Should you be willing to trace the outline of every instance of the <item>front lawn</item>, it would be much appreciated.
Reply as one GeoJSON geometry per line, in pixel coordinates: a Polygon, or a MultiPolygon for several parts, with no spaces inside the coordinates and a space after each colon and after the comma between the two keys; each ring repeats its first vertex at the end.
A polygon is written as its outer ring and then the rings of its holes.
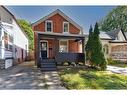
{"type": "Polygon", "coordinates": [[[108,64],[110,65],[119,67],[126,68],[127,68],[127,63],[116,63],[114,64],[108,64]]]}
{"type": "Polygon", "coordinates": [[[122,61],[114,60],[110,58],[108,60],[108,65],[117,66],[118,67],[127,68],[127,61],[122,61]]]}
{"type": "Polygon", "coordinates": [[[68,89],[127,89],[127,76],[118,74],[115,74],[108,71],[98,71],[91,69],[87,68],[87,70],[85,67],[85,69],[73,67],[74,68],[69,68],[59,71],[59,74],[62,82],[64,86],[68,89]]]}

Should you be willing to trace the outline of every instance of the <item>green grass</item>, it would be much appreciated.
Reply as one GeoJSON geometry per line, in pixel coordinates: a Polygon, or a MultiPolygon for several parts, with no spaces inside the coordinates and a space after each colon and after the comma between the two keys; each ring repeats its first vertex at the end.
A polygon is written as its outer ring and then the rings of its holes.
{"type": "Polygon", "coordinates": [[[90,69],[84,69],[86,70],[79,68],[68,68],[70,69],[61,70],[59,73],[61,79],[64,86],[68,89],[127,89],[127,76],[122,75],[118,74],[115,74],[108,71],[98,71],[90,69]]]}
{"type": "Polygon", "coordinates": [[[126,68],[127,68],[127,63],[116,63],[114,64],[108,64],[110,65],[119,67],[126,68]]]}

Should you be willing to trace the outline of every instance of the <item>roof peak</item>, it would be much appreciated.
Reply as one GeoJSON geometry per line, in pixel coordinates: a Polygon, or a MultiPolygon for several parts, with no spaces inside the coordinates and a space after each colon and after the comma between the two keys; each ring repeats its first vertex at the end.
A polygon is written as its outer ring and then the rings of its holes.
{"type": "Polygon", "coordinates": [[[83,31],[82,27],[74,21],[63,12],[59,9],[56,9],[56,10],[52,12],[46,16],[45,16],[39,20],[32,24],[34,26],[41,22],[42,22],[54,15],[58,13],[60,15],[72,24],[82,31],[83,31]]]}

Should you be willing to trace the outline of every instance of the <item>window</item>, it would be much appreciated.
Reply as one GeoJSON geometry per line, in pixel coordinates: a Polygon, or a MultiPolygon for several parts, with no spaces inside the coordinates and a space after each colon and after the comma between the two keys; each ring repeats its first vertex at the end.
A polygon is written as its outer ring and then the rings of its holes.
{"type": "Polygon", "coordinates": [[[8,45],[8,50],[13,51],[13,45],[11,44],[8,45]]]}
{"type": "Polygon", "coordinates": [[[0,24],[0,38],[2,34],[2,28],[0,24]]]}
{"type": "Polygon", "coordinates": [[[67,22],[63,22],[63,32],[66,32],[64,33],[69,32],[69,23],[67,22]]]}
{"type": "Polygon", "coordinates": [[[6,50],[13,51],[13,37],[14,36],[10,35],[4,31],[4,46],[6,50]]]}
{"type": "Polygon", "coordinates": [[[68,41],[60,41],[59,44],[59,52],[68,52],[68,41]]]}
{"type": "Polygon", "coordinates": [[[4,40],[8,40],[8,35],[5,31],[4,34],[4,40]]]}
{"type": "Polygon", "coordinates": [[[13,43],[13,36],[11,35],[9,35],[9,42],[13,43]]]}
{"type": "Polygon", "coordinates": [[[8,49],[8,35],[4,30],[4,45],[5,49],[9,50],[8,49]]]}
{"type": "Polygon", "coordinates": [[[5,49],[9,50],[8,49],[8,40],[7,42],[5,39],[4,44],[5,49]]]}
{"type": "Polygon", "coordinates": [[[46,21],[46,32],[52,32],[52,21],[46,21]]]}
{"type": "Polygon", "coordinates": [[[2,27],[0,25],[0,46],[2,46],[2,37],[1,39],[2,33],[2,27]]]}

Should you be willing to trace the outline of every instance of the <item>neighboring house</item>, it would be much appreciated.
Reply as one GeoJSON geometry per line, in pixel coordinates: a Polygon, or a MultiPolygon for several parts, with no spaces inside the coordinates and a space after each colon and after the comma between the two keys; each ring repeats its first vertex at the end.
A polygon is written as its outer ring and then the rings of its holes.
{"type": "Polygon", "coordinates": [[[32,24],[33,32],[34,30],[35,46],[35,59],[36,63],[38,66],[39,67],[41,63],[42,60],[43,62],[43,59],[54,59],[57,63],[60,61],[79,61],[84,60],[84,42],[85,36],[83,35],[83,31],[81,26],[80,26],[70,18],[64,14],[64,13],[57,9],[57,10],[42,18],[36,22],[32,24]]]}
{"type": "Polygon", "coordinates": [[[125,35],[127,39],[127,32],[125,32],[125,35]]]}
{"type": "MultiPolygon", "coordinates": [[[[101,31],[100,32],[100,38],[103,46],[103,50],[105,54],[106,57],[109,58],[113,58],[115,60],[127,61],[127,38],[125,33],[119,28],[117,29],[116,29],[112,31],[107,32],[101,31]]],[[[86,38],[88,38],[88,35],[86,35],[86,38]]]]}
{"type": "Polygon", "coordinates": [[[5,7],[1,6],[0,7],[0,66],[1,70],[3,68],[7,68],[18,63],[25,61],[26,55],[27,57],[28,47],[28,38],[26,34],[24,32],[20,27],[16,19],[12,13],[8,11],[5,7]]]}

